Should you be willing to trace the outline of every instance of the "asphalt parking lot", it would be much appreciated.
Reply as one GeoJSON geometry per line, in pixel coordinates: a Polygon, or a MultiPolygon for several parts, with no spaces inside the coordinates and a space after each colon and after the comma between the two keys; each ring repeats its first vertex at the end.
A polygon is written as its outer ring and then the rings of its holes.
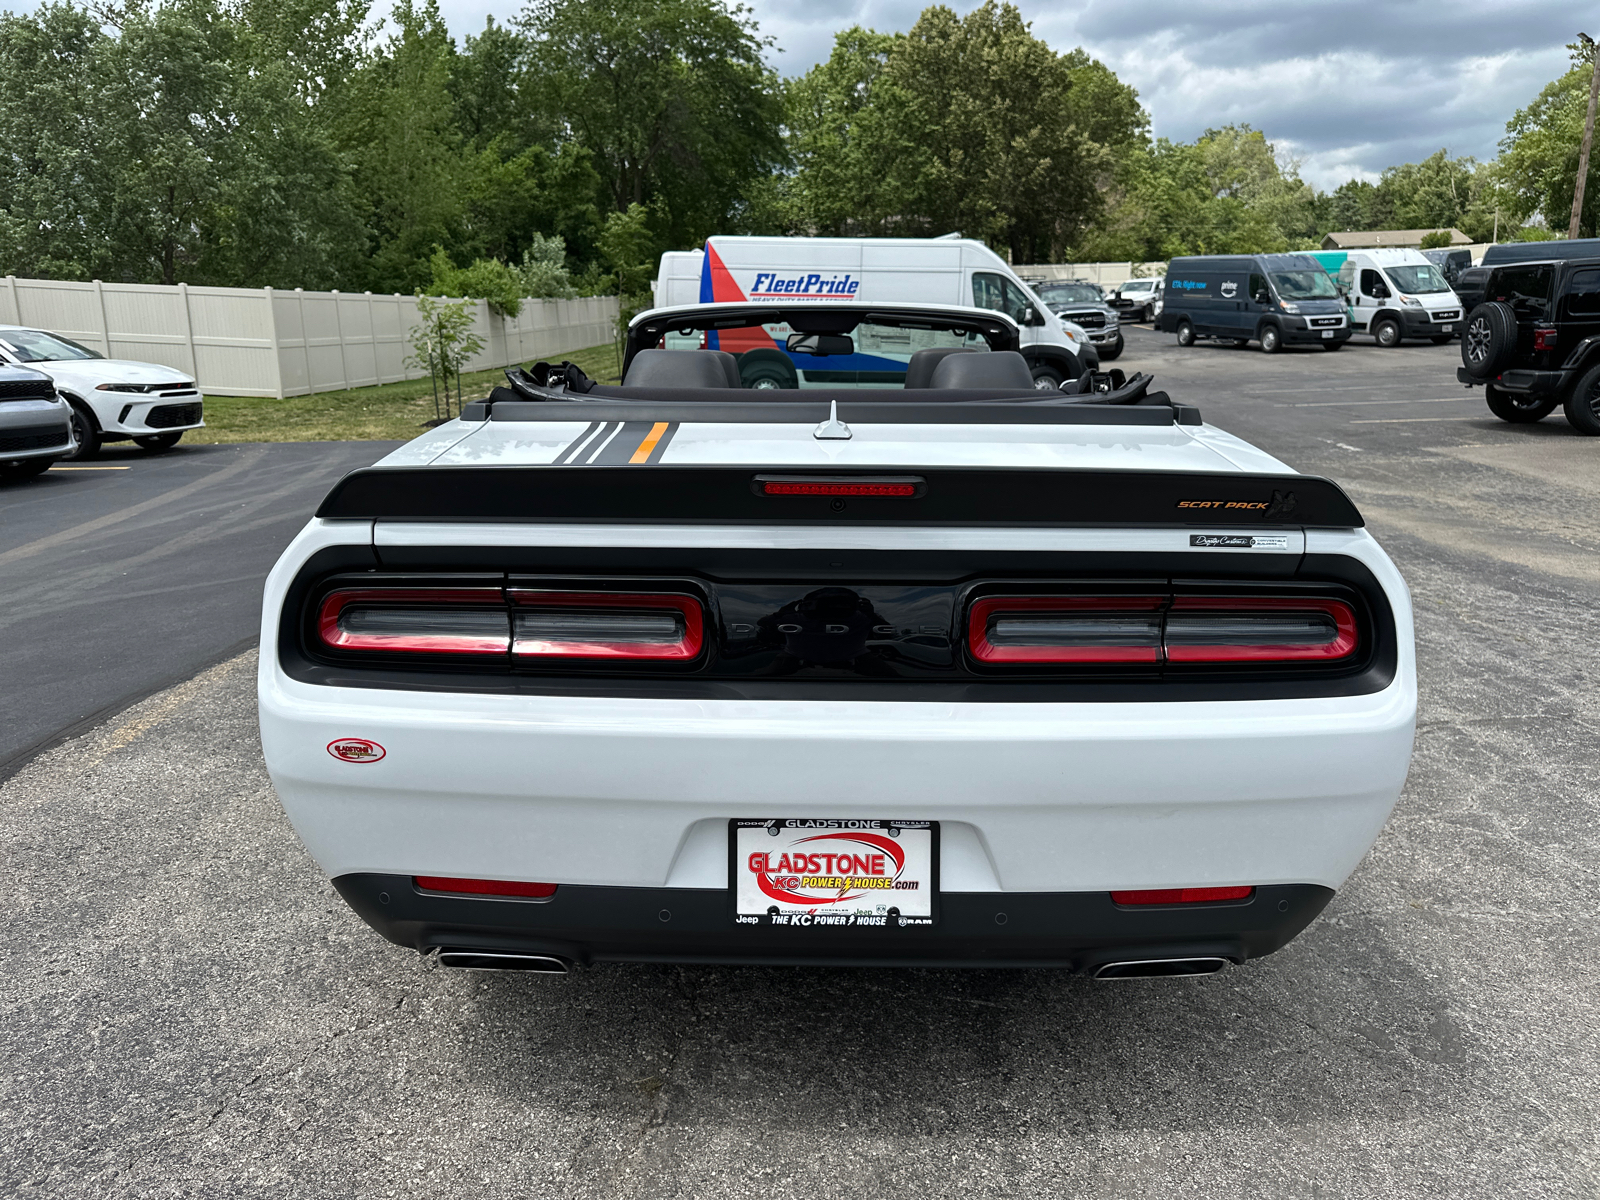
{"type": "Polygon", "coordinates": [[[40,748],[159,688],[175,684],[253,644],[259,624],[261,583],[278,555],[334,481],[351,468],[370,464],[399,442],[184,445],[162,455],[149,455],[127,443],[111,445],[94,461],[57,465],[37,479],[0,486],[0,678],[26,684],[0,689],[0,780],[40,748]]]}
{"type": "MultiPolygon", "coordinates": [[[[283,819],[262,766],[255,730],[252,652],[235,654],[42,754],[0,786],[0,844],[11,871],[12,920],[3,951],[0,1194],[21,1196],[826,1197],[849,1195],[1147,1197],[1596,1197],[1600,1185],[1600,937],[1594,614],[1600,601],[1600,439],[1580,438],[1558,415],[1530,428],[1503,425],[1454,380],[1455,346],[1379,350],[1363,339],[1336,354],[1176,347],[1172,338],[1133,328],[1119,368],[1154,370],[1160,386],[1293,465],[1343,482],[1409,580],[1416,601],[1422,696],[1416,756],[1407,790],[1375,849],[1320,919],[1282,953],[1211,978],[1100,983],[1046,972],[848,971],[603,966],[558,979],[443,971],[371,934],[320,878],[283,819]]],[[[10,561],[32,495],[1,494],[3,586],[59,597],[120,586],[62,551],[10,561]]],[[[379,446],[305,448],[297,468],[308,513],[326,480],[379,446]]],[[[4,659],[11,711],[27,712],[39,659],[4,659]]],[[[300,518],[283,513],[248,536],[284,542],[300,518]]],[[[62,618],[80,632],[110,618],[109,604],[62,618]]],[[[217,583],[246,609],[258,601],[255,582],[217,583]]],[[[31,624],[9,638],[58,645],[48,624],[31,624]]],[[[214,484],[218,496],[245,484],[244,470],[214,484]]],[[[212,575],[240,572],[215,556],[212,575]]]]}

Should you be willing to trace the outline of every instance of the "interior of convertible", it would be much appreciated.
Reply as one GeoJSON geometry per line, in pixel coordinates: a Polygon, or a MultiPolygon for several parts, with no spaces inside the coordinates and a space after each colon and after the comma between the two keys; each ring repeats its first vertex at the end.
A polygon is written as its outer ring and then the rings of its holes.
{"type": "MultiPolygon", "coordinates": [[[[1150,377],[1084,371],[1060,388],[1039,386],[1021,350],[1019,327],[1000,315],[989,311],[835,304],[792,306],[746,304],[687,308],[644,314],[629,327],[620,385],[597,384],[566,363],[506,372],[512,390],[522,399],[655,400],[707,403],[797,401],[967,403],[996,401],[1045,405],[1150,403],[1150,377]]],[[[499,388],[494,399],[512,399],[499,388]]]]}

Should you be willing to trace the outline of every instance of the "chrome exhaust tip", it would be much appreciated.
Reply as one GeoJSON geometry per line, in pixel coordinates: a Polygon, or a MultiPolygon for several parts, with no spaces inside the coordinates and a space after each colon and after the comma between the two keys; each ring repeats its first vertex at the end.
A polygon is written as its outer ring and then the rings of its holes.
{"type": "Polygon", "coordinates": [[[440,966],[478,970],[517,971],[562,975],[569,973],[570,965],[567,960],[555,956],[494,951],[451,949],[441,949],[437,955],[440,966]]]}
{"type": "Polygon", "coordinates": [[[1091,970],[1091,977],[1097,979],[1114,979],[1194,976],[1214,974],[1227,966],[1230,960],[1221,957],[1204,956],[1198,957],[1119,961],[1100,964],[1091,970]]]}

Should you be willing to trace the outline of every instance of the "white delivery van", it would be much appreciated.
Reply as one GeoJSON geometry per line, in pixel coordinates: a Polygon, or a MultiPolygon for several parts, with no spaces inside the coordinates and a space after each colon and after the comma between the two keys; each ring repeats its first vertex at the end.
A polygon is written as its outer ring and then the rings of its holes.
{"type": "MultiPolygon", "coordinates": [[[[981,242],[971,239],[740,237],[709,238],[705,251],[664,253],[655,284],[655,308],[704,303],[853,299],[867,302],[948,304],[997,310],[1008,314],[1022,328],[1024,354],[1039,388],[1051,389],[1100,364],[1084,330],[1057,318],[1002,259],[981,242]]],[[[911,349],[862,346],[854,357],[875,359],[850,365],[881,381],[883,372],[903,371],[911,349]]],[[[770,363],[761,380],[746,385],[806,387],[805,374],[797,369],[774,385],[770,363]]],[[[720,347],[739,353],[738,345],[720,347]]],[[[841,386],[832,379],[825,386],[841,386]]]]}
{"type": "Polygon", "coordinates": [[[1334,278],[1348,305],[1351,330],[1370,333],[1380,347],[1395,347],[1405,338],[1430,340],[1441,345],[1461,332],[1464,306],[1436,265],[1418,249],[1373,249],[1347,252],[1341,256],[1326,251],[1315,255],[1334,278]]]}

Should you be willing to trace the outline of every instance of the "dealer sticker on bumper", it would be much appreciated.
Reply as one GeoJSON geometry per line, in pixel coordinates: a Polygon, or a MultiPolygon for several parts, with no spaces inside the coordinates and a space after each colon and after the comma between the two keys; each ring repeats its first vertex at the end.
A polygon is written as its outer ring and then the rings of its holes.
{"type": "Polygon", "coordinates": [[[730,821],[731,872],[737,924],[762,927],[883,929],[933,925],[937,890],[937,822],[836,819],[759,819],[730,821]]]}

